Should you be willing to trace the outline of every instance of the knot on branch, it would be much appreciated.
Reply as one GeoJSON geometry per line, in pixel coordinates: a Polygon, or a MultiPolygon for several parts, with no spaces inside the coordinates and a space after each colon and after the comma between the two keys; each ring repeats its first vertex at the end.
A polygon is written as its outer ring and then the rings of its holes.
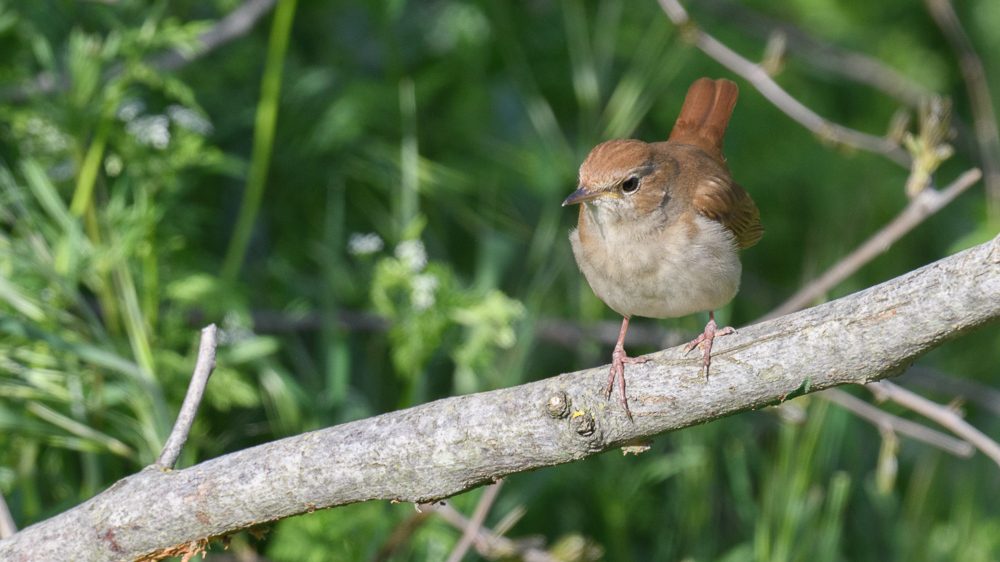
{"type": "Polygon", "coordinates": [[[569,398],[565,391],[559,390],[548,396],[546,408],[548,415],[556,419],[561,419],[567,417],[570,412],[570,403],[569,398]]]}
{"type": "Polygon", "coordinates": [[[596,421],[591,413],[582,411],[574,413],[571,424],[572,423],[573,430],[580,435],[586,437],[593,435],[596,429],[596,421]]]}

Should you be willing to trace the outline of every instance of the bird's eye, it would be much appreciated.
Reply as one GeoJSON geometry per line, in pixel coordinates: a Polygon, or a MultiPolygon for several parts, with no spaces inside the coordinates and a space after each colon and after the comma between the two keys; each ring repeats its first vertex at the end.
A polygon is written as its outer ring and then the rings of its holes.
{"type": "Polygon", "coordinates": [[[624,193],[631,193],[637,190],[639,186],[639,179],[633,175],[622,183],[622,189],[624,193]]]}

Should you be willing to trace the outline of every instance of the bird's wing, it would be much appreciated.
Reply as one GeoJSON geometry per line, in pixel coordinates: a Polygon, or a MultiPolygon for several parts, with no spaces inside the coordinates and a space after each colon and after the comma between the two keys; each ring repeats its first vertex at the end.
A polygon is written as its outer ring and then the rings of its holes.
{"type": "Polygon", "coordinates": [[[700,181],[695,192],[693,202],[695,208],[699,213],[707,218],[718,221],[735,234],[740,249],[746,249],[756,244],[761,238],[764,232],[758,209],[747,191],[737,183],[719,178],[708,177],[700,181]]]}
{"type": "MultiPolygon", "coordinates": [[[[735,83],[725,79],[714,80],[702,78],[693,83],[689,89],[677,120],[668,141],[683,143],[697,147],[709,155],[724,168],[728,170],[723,154],[723,142],[727,126],[738,96],[738,89],[735,83]]],[[[698,212],[709,219],[717,220],[734,233],[740,249],[746,249],[757,243],[764,233],[758,209],[747,191],[731,180],[713,177],[707,177],[700,180],[695,190],[693,202],[698,212]]]]}

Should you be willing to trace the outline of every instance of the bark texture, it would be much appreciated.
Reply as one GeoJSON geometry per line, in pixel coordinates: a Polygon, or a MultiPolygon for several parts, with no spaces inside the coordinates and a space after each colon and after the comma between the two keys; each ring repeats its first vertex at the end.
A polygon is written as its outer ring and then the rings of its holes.
{"type": "Polygon", "coordinates": [[[375,499],[423,502],[447,497],[505,475],[578,460],[650,437],[841,384],[866,383],[902,373],[921,354],[1000,318],[1000,237],[861,292],[801,312],[741,329],[738,334],[716,340],[710,379],[701,377],[700,356],[673,348],[650,355],[650,362],[628,366],[629,398],[635,422],[628,423],[616,395],[605,401],[602,392],[608,367],[565,374],[521,386],[443,400],[281,440],[230,454],[176,472],[148,469],[124,479],[80,506],[27,528],[0,543],[1,560],[127,560],[166,553],[169,548],[316,509],[375,499]]]}

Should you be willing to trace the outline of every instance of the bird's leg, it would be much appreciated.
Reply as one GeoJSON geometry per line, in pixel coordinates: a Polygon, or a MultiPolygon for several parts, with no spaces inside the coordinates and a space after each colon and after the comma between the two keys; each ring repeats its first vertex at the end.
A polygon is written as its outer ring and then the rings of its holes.
{"type": "Polygon", "coordinates": [[[710,363],[710,355],[714,337],[736,333],[735,329],[728,326],[722,329],[718,329],[714,319],[714,312],[709,311],[709,321],[706,326],[703,333],[699,335],[696,339],[687,344],[684,349],[685,353],[689,352],[697,346],[700,346],[703,350],[703,375],[707,380],[710,363]]]}
{"type": "Polygon", "coordinates": [[[623,343],[629,322],[630,318],[625,315],[619,337],[612,356],[612,361],[605,393],[606,399],[610,397],[616,377],[619,381],[619,386],[622,402],[626,415],[631,422],[632,417],[628,407],[626,393],[624,367],[624,363],[637,364],[646,362],[646,358],[632,358],[627,356],[623,347],[623,343]]]}

